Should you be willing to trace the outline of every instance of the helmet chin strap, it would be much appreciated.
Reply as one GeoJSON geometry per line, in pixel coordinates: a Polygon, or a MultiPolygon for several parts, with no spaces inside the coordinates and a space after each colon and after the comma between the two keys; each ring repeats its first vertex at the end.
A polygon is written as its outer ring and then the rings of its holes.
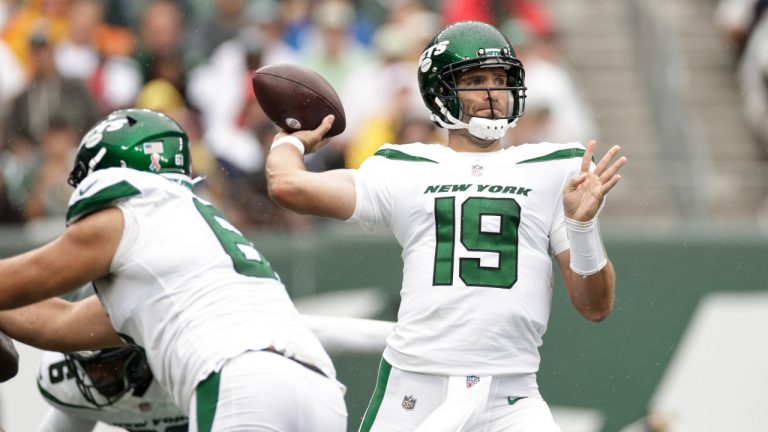
{"type": "Polygon", "coordinates": [[[506,119],[492,119],[472,116],[468,124],[452,116],[448,109],[437,96],[434,102],[440,107],[440,111],[451,123],[444,122],[440,117],[433,113],[430,116],[431,120],[435,121],[443,127],[449,129],[467,129],[471,135],[484,140],[498,140],[505,136],[507,130],[512,128],[516,125],[517,119],[511,122],[506,119]]]}

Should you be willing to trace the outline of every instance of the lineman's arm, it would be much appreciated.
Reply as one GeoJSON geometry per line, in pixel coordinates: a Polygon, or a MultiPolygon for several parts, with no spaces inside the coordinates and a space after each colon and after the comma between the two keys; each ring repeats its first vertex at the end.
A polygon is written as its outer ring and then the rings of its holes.
{"type": "Polygon", "coordinates": [[[61,236],[47,244],[31,251],[11,258],[0,260],[0,309],[11,309],[30,304],[65,293],[109,274],[111,263],[122,236],[124,222],[121,211],[112,207],[91,214],[70,225],[61,236]]]}
{"type": "Polygon", "coordinates": [[[52,408],[48,412],[41,423],[38,427],[36,432],[90,432],[96,427],[97,421],[89,420],[70,414],[66,413],[56,408],[52,408]]]}
{"type": "Polygon", "coordinates": [[[0,332],[0,382],[6,381],[14,377],[18,372],[19,357],[12,340],[6,335],[0,332]]]}
{"type": "MultiPolygon", "coordinates": [[[[317,173],[306,171],[302,153],[291,144],[283,144],[272,149],[267,156],[266,167],[268,191],[271,198],[281,206],[298,213],[335,218],[345,220],[351,217],[355,208],[356,194],[354,180],[351,170],[343,169],[333,170],[317,173]]],[[[320,145],[322,137],[331,127],[334,118],[330,114],[316,130],[294,132],[291,136],[300,139],[309,153],[320,145]]],[[[275,140],[287,136],[286,132],[281,132],[276,135],[275,140]]]]}
{"type": "Polygon", "coordinates": [[[95,295],[74,303],[57,298],[48,299],[34,304],[12,310],[0,311],[0,330],[21,342],[44,350],[66,352],[97,349],[125,345],[113,328],[106,312],[95,295]]]}
{"type": "Polygon", "coordinates": [[[386,339],[393,330],[395,323],[390,321],[346,317],[301,315],[316,335],[326,350],[331,353],[340,351],[346,353],[381,353],[386,345],[386,339]]]}
{"type": "Polygon", "coordinates": [[[615,294],[615,275],[612,263],[608,261],[602,269],[596,273],[585,277],[574,272],[570,267],[570,250],[566,250],[556,256],[570,300],[579,313],[588,320],[598,322],[608,317],[612,310],[615,294]]]}

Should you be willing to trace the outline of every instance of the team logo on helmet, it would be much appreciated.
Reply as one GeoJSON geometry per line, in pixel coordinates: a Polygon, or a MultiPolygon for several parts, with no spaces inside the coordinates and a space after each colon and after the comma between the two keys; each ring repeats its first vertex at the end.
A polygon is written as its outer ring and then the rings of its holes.
{"type": "Polygon", "coordinates": [[[449,45],[451,41],[447,40],[446,41],[442,41],[429,47],[424,51],[420,57],[419,62],[421,72],[427,72],[431,66],[433,62],[431,57],[439,55],[445,52],[449,45]]]}

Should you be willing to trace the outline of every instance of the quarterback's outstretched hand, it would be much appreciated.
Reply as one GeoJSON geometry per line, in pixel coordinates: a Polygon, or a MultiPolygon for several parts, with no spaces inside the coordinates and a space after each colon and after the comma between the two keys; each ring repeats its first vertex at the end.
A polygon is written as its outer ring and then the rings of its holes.
{"type": "Polygon", "coordinates": [[[563,201],[565,216],[578,221],[587,222],[596,216],[606,194],[622,179],[618,172],[628,159],[623,156],[611,163],[621,148],[617,145],[613,146],[599,162],[596,166],[594,171],[590,172],[590,164],[596,143],[594,139],[587,144],[582,161],[580,173],[568,182],[563,192],[563,201]]]}
{"type": "Polygon", "coordinates": [[[331,129],[334,119],[334,115],[327,115],[315,130],[300,130],[290,134],[285,131],[278,132],[273,139],[273,141],[285,136],[291,135],[299,139],[304,144],[306,153],[309,154],[316,150],[324,144],[327,140],[323,140],[323,136],[331,129]]]}

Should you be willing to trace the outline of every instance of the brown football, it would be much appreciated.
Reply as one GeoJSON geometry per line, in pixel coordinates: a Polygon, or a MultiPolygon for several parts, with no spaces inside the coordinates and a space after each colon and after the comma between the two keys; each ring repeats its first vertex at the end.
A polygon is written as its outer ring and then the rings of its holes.
{"type": "Polygon", "coordinates": [[[290,133],[299,130],[311,130],[317,128],[325,117],[332,113],[335,117],[331,129],[326,133],[325,138],[333,137],[343,132],[346,126],[345,113],[339,97],[331,85],[319,74],[305,67],[292,64],[277,64],[262,67],[252,73],[252,86],[257,100],[266,115],[280,128],[290,133]]]}

